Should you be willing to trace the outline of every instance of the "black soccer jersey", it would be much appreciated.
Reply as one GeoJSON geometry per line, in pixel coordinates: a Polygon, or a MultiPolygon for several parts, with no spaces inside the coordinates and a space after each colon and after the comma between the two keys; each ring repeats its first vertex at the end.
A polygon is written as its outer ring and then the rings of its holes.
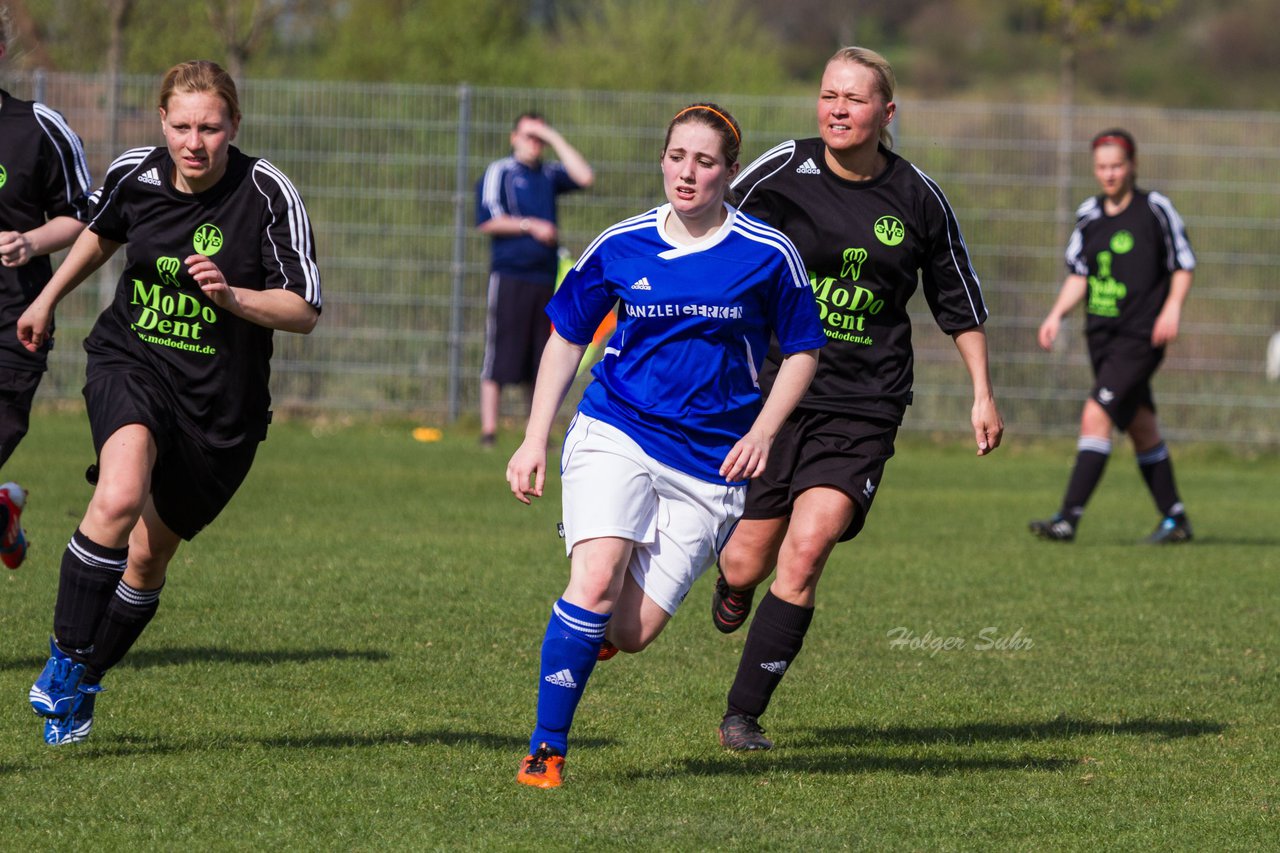
{"type": "Polygon", "coordinates": [[[112,304],[102,313],[85,343],[91,380],[97,371],[148,370],[171,396],[178,421],[189,434],[213,448],[264,438],[269,408],[269,362],[272,352],[272,330],[240,318],[216,306],[187,274],[184,259],[193,254],[204,254],[220,267],[229,285],[256,290],[285,288],[320,309],[321,291],[311,225],[299,194],[287,177],[268,161],[247,156],[231,146],[227,171],[217,185],[195,195],[176,191],[170,178],[174,165],[166,149],[147,147],[124,152],[109,168],[103,187],[94,193],[96,212],[89,227],[105,239],[127,244],[125,266],[112,304]]]}
{"type": "Polygon", "coordinates": [[[1087,277],[1086,328],[1088,333],[1116,334],[1150,340],[1155,321],[1168,296],[1172,273],[1176,270],[1194,270],[1196,261],[1181,218],[1169,200],[1158,192],[1147,192],[1135,188],[1130,202],[1124,210],[1114,216],[1106,215],[1103,196],[1088,198],[1077,210],[1077,223],[1066,249],[1066,262],[1070,272],[1087,277]]]}
{"type": "MultiPolygon", "coordinates": [[[[858,183],[835,176],[826,164],[820,138],[782,142],[747,167],[734,183],[741,208],[785,232],[800,252],[817,299],[827,339],[815,378],[798,407],[900,422],[911,397],[913,354],[907,304],[920,282],[939,327],[951,334],[983,324],[988,314],[956,219],[939,186],[905,159],[882,147],[889,164],[880,176],[858,183]]],[[[771,383],[781,358],[774,348],[761,381],[771,383]]]]}
{"type": "MultiPolygon", "coordinates": [[[[62,215],[87,220],[90,177],[82,143],[59,113],[40,103],[16,99],[6,91],[0,92],[0,231],[26,232],[62,215]]],[[[48,254],[35,257],[21,267],[0,267],[0,367],[43,372],[52,338],[37,353],[30,353],[17,341],[16,321],[52,277],[52,265],[48,254]]]]}

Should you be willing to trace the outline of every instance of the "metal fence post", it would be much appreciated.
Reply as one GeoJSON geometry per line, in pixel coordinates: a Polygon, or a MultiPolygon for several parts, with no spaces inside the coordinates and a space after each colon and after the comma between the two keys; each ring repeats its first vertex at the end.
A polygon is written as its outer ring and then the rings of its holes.
{"type": "Polygon", "coordinates": [[[471,88],[463,82],[458,88],[458,124],[456,134],[455,178],[453,199],[454,209],[454,236],[452,256],[452,296],[449,331],[448,406],[448,418],[451,423],[458,419],[460,407],[463,334],[463,298],[464,290],[467,195],[469,131],[471,104],[471,88]]]}

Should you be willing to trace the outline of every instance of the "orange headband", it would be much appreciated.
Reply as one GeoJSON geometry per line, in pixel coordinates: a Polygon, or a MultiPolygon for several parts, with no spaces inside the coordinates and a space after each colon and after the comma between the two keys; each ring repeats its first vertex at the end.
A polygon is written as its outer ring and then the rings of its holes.
{"type": "Polygon", "coordinates": [[[696,105],[687,107],[679,112],[673,117],[672,123],[682,115],[693,110],[704,110],[712,113],[722,119],[734,135],[737,142],[741,143],[740,136],[732,121],[722,113],[712,107],[701,105],[696,105]]]}

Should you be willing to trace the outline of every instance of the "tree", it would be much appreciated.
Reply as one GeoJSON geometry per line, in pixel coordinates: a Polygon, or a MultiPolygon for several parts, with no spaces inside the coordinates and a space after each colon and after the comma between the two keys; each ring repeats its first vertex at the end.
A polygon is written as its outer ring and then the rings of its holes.
{"type": "Polygon", "coordinates": [[[1064,240],[1071,223],[1071,170],[1070,157],[1073,143],[1072,118],[1078,75],[1078,58],[1082,47],[1110,43],[1118,31],[1158,19],[1174,7],[1176,0],[1031,0],[1044,16],[1047,29],[1059,43],[1059,101],[1061,113],[1057,157],[1057,219],[1064,240]]]}

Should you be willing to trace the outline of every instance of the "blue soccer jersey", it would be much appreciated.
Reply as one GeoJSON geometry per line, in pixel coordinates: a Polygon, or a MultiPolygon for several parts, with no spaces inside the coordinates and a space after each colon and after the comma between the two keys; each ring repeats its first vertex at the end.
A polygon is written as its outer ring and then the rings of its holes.
{"type": "Polygon", "coordinates": [[[664,226],[671,206],[665,205],[616,224],[597,237],[570,271],[547,309],[559,335],[575,345],[588,345],[601,320],[617,305],[618,324],[580,404],[580,411],[621,428],[657,461],[709,482],[724,482],[718,470],[731,447],[749,430],[762,406],[757,376],[774,334],[783,354],[821,348],[826,340],[803,263],[793,245],[781,232],[727,205],[728,217],[715,236],[694,245],[680,245],[667,236],[664,226]]]}

